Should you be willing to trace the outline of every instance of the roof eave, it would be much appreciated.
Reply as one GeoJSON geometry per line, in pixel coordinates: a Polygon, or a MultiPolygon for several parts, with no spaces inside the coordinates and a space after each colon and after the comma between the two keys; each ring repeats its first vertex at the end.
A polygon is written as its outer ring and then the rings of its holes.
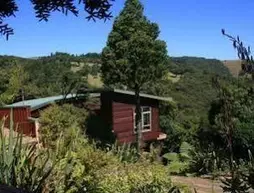
{"type": "MultiPolygon", "coordinates": [[[[140,94],[141,97],[153,99],[167,102],[174,102],[174,100],[170,97],[161,97],[153,95],[141,93],[140,94]]],[[[116,93],[126,94],[133,95],[134,97],[135,93],[132,91],[128,91],[117,89],[112,89],[111,91],[115,92],[116,93]]]]}

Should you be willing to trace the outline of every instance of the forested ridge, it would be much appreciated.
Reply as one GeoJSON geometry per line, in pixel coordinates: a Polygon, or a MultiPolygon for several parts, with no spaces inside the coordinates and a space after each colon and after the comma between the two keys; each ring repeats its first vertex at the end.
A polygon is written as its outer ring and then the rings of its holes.
{"type": "MultiPolygon", "coordinates": [[[[6,95],[8,94],[13,95],[13,98],[5,101],[5,99],[1,98],[1,104],[10,103],[19,99],[14,97],[19,97],[20,93],[20,89],[24,89],[25,99],[44,97],[55,95],[62,94],[64,88],[63,84],[65,80],[65,87],[72,85],[74,90],[71,90],[72,93],[78,87],[71,84],[81,84],[88,87],[90,86],[86,79],[89,73],[93,76],[100,76],[100,67],[101,65],[100,54],[94,53],[89,53],[81,55],[73,55],[66,53],[57,52],[48,56],[29,58],[24,58],[13,56],[0,56],[1,75],[1,95],[6,95]],[[16,85],[12,85],[12,76],[19,77],[20,84],[16,85]],[[11,88],[7,85],[11,85],[17,88],[11,88]],[[13,89],[9,94],[8,89],[13,89]]],[[[171,85],[169,96],[171,96],[180,102],[182,97],[189,94],[193,98],[197,90],[203,90],[202,85],[205,88],[209,81],[211,75],[229,76],[229,72],[219,60],[194,57],[170,57],[168,60],[167,71],[173,73],[169,75],[173,79],[179,76],[179,81],[171,85]],[[199,86],[195,86],[190,82],[193,81],[197,84],[201,84],[199,86]],[[188,84],[193,85],[191,89],[188,84]]],[[[148,90],[144,92],[154,92],[148,90]]],[[[153,93],[156,94],[160,94],[165,95],[162,93],[153,93]]],[[[208,87],[208,93],[211,92],[208,87]]]]}

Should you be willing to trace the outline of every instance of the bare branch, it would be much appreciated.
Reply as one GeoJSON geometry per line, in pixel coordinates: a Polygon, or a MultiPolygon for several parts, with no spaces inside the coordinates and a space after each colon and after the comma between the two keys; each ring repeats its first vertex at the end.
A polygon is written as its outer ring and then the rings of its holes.
{"type": "Polygon", "coordinates": [[[249,73],[247,74],[253,74],[254,72],[254,62],[253,57],[252,55],[250,46],[246,47],[240,39],[238,35],[236,38],[231,35],[227,34],[224,29],[221,30],[222,34],[222,35],[226,36],[229,40],[233,42],[233,46],[237,51],[238,58],[242,61],[242,68],[243,74],[249,73]]]}

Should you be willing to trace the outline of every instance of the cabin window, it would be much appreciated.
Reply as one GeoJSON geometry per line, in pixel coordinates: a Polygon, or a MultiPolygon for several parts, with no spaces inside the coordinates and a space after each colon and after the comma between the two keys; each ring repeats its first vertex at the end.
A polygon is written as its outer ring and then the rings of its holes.
{"type": "MultiPolygon", "coordinates": [[[[142,130],[143,132],[150,131],[151,129],[151,107],[141,107],[141,118],[142,130]]],[[[136,132],[137,131],[136,126],[136,118],[135,107],[134,110],[133,116],[134,120],[134,132],[136,132]]]]}

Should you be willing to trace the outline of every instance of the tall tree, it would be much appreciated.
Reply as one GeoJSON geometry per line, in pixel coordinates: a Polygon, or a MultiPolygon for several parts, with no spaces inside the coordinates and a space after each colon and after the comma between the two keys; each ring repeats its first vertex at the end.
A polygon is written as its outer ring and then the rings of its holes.
{"type": "Polygon", "coordinates": [[[144,9],[139,0],[127,0],[124,8],[114,22],[112,30],[108,37],[107,44],[102,53],[102,66],[101,68],[104,82],[106,85],[113,86],[120,84],[125,86],[135,91],[136,105],[136,109],[137,147],[138,151],[141,151],[142,139],[142,131],[140,99],[140,92],[145,83],[155,81],[163,76],[166,60],[167,62],[167,53],[166,44],[164,41],[158,40],[159,33],[159,29],[158,25],[149,21],[143,14],[144,9]]]}
{"type": "Polygon", "coordinates": [[[23,92],[27,90],[29,83],[29,76],[27,72],[25,72],[24,67],[21,65],[18,64],[14,66],[9,70],[9,77],[7,89],[6,88],[5,92],[1,93],[0,98],[0,102],[3,103],[10,103],[14,102],[17,97],[24,98],[19,94],[23,94],[23,92]],[[22,90],[22,93],[21,92],[22,90]]]}

